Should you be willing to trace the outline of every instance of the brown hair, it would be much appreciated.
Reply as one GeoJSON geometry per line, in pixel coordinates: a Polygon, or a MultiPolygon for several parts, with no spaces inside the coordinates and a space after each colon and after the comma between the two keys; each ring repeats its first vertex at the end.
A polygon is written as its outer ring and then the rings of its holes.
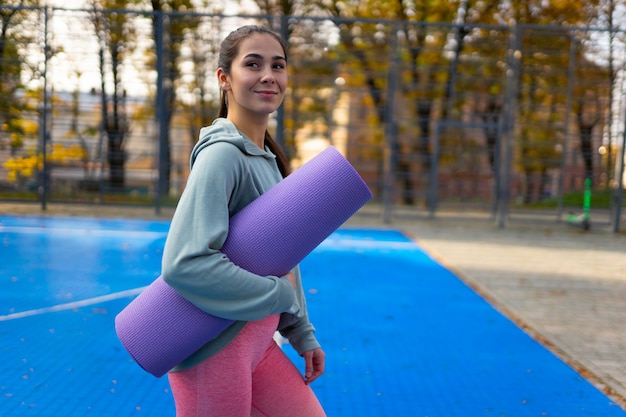
{"type": "MultiPolygon", "coordinates": [[[[278,34],[263,26],[247,25],[239,28],[232,32],[222,41],[218,61],[218,67],[222,69],[226,74],[230,74],[233,60],[238,54],[241,41],[256,33],[267,34],[275,38],[280,44],[284,53],[285,59],[287,59],[287,47],[284,41],[278,34]]],[[[290,167],[288,159],[278,143],[277,143],[266,130],[264,143],[277,158],[277,163],[282,176],[285,177],[290,173],[290,167]]],[[[223,89],[221,92],[219,109],[217,117],[222,118],[227,117],[228,111],[227,94],[223,89]]]]}

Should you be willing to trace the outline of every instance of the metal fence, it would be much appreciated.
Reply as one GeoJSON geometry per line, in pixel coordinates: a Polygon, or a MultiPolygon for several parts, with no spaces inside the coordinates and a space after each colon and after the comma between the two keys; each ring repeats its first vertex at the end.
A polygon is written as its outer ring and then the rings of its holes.
{"type": "Polygon", "coordinates": [[[188,156],[200,129],[214,118],[219,93],[214,75],[219,44],[227,32],[245,23],[264,23],[282,34],[289,43],[290,88],[284,104],[272,120],[273,135],[285,146],[295,168],[329,144],[343,152],[372,188],[380,215],[388,221],[399,212],[434,216],[441,210],[477,210],[488,212],[501,227],[522,208],[544,208],[559,221],[568,209],[584,215],[590,192],[609,214],[608,221],[619,231],[623,201],[624,158],[624,46],[614,32],[602,29],[531,26],[476,26],[399,21],[287,16],[228,16],[216,14],[26,8],[1,6],[5,36],[0,41],[0,200],[27,200],[45,205],[49,202],[116,204],[174,205],[183,189],[188,172],[188,156]]]}

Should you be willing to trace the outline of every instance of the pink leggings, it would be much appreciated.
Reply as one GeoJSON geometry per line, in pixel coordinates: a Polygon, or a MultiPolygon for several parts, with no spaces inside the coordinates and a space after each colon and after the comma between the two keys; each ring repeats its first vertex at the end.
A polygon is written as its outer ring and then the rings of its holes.
{"type": "Polygon", "coordinates": [[[305,384],[302,375],[272,338],[277,326],[280,315],[273,315],[259,321],[248,323],[232,342],[214,356],[194,367],[178,372],[168,373],[170,385],[175,399],[177,417],[257,417],[324,417],[325,413],[311,388],[305,384]]]}

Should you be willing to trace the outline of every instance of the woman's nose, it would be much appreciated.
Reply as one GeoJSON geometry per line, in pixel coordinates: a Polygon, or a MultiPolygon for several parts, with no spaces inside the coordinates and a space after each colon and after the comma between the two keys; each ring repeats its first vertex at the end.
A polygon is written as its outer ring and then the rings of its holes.
{"type": "Polygon", "coordinates": [[[273,74],[271,68],[269,68],[265,70],[262,76],[261,83],[266,84],[273,84],[275,81],[274,75],[273,74]]]}

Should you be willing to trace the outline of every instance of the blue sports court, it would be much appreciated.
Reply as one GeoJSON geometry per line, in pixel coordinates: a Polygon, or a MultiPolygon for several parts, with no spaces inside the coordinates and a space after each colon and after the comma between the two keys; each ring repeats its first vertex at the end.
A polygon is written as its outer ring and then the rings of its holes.
{"type": "MultiPolygon", "coordinates": [[[[626,416],[626,412],[576,372],[499,312],[400,231],[345,229],[335,232],[301,263],[309,310],[327,357],[326,374],[312,384],[330,417],[404,417],[543,416],[560,417],[591,416],[626,416]]],[[[159,276],[161,254],[169,222],[111,219],[0,216],[1,265],[0,270],[0,414],[4,416],[71,417],[94,416],[174,416],[174,407],[166,376],[158,379],[141,369],[122,347],[114,332],[114,318],[141,290],[159,276]]],[[[300,368],[304,363],[287,345],[285,349],[300,368]]]]}

